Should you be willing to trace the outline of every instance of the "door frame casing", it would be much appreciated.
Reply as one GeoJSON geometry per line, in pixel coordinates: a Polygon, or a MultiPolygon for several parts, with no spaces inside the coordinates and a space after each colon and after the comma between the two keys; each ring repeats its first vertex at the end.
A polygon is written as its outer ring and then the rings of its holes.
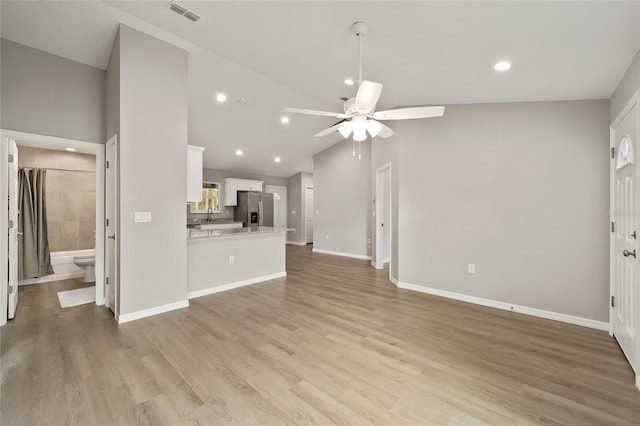
{"type": "MultiPolygon", "coordinates": [[[[640,118],[639,91],[636,90],[625,106],[611,123],[610,128],[610,153],[613,148],[617,149],[617,142],[615,136],[615,130],[618,126],[626,117],[633,108],[638,105],[636,110],[636,127],[634,161],[634,172],[637,177],[640,170],[638,154],[638,127],[640,124],[640,118]]],[[[610,298],[617,296],[617,287],[615,279],[615,267],[616,263],[615,252],[615,233],[610,231],[610,258],[609,262],[610,276],[610,298]]],[[[616,160],[615,155],[610,160],[610,221],[615,224],[618,220],[615,216],[615,187],[616,160]]],[[[634,327],[636,331],[635,348],[636,357],[635,364],[640,367],[640,340],[637,333],[640,328],[640,315],[635,315],[634,320],[634,327]]],[[[609,333],[613,338],[614,334],[615,308],[609,302],[609,333]]],[[[639,210],[640,204],[638,201],[639,190],[636,184],[636,193],[634,197],[635,203],[630,214],[636,214],[639,210]]],[[[636,371],[635,384],[638,389],[640,389],[640,371],[636,371]]],[[[634,304],[638,304],[640,297],[636,291],[634,304]]],[[[637,280],[633,287],[639,288],[637,280]]],[[[640,306],[634,306],[636,313],[640,306]]],[[[638,273],[634,274],[638,281],[638,273]]]]}
{"type": "MultiPolygon", "coordinates": [[[[389,162],[376,169],[375,174],[375,234],[375,255],[371,265],[378,269],[384,269],[384,259],[382,253],[381,223],[380,219],[383,214],[384,205],[378,201],[381,199],[389,203],[389,219],[387,224],[389,228],[389,243],[390,247],[393,237],[393,218],[392,199],[393,195],[392,178],[392,164],[389,162]],[[382,178],[384,172],[388,172],[389,180],[389,188],[388,201],[384,196],[384,181],[382,178]]],[[[390,248],[389,265],[389,271],[391,271],[392,261],[391,250],[390,248]]]]}
{"type": "MultiPolygon", "coordinates": [[[[112,144],[114,147],[114,155],[115,163],[113,166],[115,182],[114,183],[114,211],[113,226],[116,235],[114,251],[114,276],[113,283],[108,284],[114,286],[114,304],[113,309],[115,320],[119,322],[119,243],[120,239],[119,224],[119,152],[118,134],[114,134],[105,144],[105,157],[103,158],[104,178],[105,182],[104,189],[104,204],[103,215],[106,219],[106,196],[106,151],[112,144]]],[[[106,267],[106,220],[103,219],[102,224],[103,235],[105,235],[103,245],[104,249],[105,269],[106,267]]],[[[105,284],[103,287],[106,294],[106,281],[104,279],[105,284]]],[[[106,270],[104,275],[106,278],[106,270]]]]}
{"type": "MultiPolygon", "coordinates": [[[[307,228],[306,224],[307,224],[306,216],[307,218],[306,203],[306,196],[309,189],[313,191],[313,196],[314,208],[315,210],[315,191],[314,186],[309,185],[305,185],[304,189],[303,204],[303,220],[304,238],[304,242],[303,240],[304,245],[308,244],[313,244],[314,238],[315,226],[313,227],[314,231],[311,233],[312,241],[311,243],[308,242],[307,228]]],[[[311,213],[312,221],[312,225],[315,222],[313,208],[311,213]]]]}
{"type": "MultiPolygon", "coordinates": [[[[96,231],[95,260],[96,283],[100,282],[104,283],[104,165],[105,145],[103,144],[11,130],[0,129],[0,138],[1,150],[0,161],[6,161],[8,152],[7,139],[14,139],[19,147],[30,147],[57,150],[63,150],[67,147],[77,148],[76,152],[92,154],[96,156],[96,231]]],[[[8,197],[6,185],[0,185],[0,229],[8,229],[7,207],[8,197]]],[[[2,279],[0,283],[0,295],[3,300],[0,304],[0,326],[6,324],[7,309],[6,302],[6,280],[2,279]]],[[[104,305],[104,286],[96,285],[96,305],[104,305]]],[[[3,237],[0,246],[0,258],[6,258],[8,251],[8,246],[3,237]]],[[[6,265],[1,261],[0,276],[6,276],[6,265]]]]}
{"type": "MultiPolygon", "coordinates": [[[[282,189],[284,192],[284,227],[287,228],[288,222],[287,218],[288,214],[288,206],[287,189],[289,189],[285,186],[273,185],[265,185],[265,192],[269,194],[269,188],[273,188],[282,189]]],[[[275,215],[274,218],[275,220],[275,215]]]]}

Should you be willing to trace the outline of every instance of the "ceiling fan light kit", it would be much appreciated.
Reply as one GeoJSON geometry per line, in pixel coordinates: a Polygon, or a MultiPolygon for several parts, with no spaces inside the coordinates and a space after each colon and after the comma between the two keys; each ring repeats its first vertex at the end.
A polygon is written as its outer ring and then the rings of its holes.
{"type": "Polygon", "coordinates": [[[379,121],[391,120],[416,119],[438,117],[444,115],[445,106],[428,106],[401,108],[384,111],[376,111],[376,105],[382,93],[383,84],[362,79],[362,61],[361,38],[368,30],[368,24],[359,21],[352,24],[352,29],[358,40],[358,45],[359,85],[356,96],[345,100],[343,108],[345,113],[337,113],[322,111],[293,108],[284,108],[285,112],[311,115],[335,117],[341,119],[341,121],[313,136],[322,137],[337,131],[346,139],[352,135],[354,143],[353,153],[355,157],[355,142],[361,142],[367,139],[367,136],[386,138],[393,136],[396,132],[379,121]]]}

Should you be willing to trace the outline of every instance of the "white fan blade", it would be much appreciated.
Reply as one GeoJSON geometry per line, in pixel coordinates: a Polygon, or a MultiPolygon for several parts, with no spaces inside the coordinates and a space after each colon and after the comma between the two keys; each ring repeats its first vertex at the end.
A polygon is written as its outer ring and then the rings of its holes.
{"type": "Polygon", "coordinates": [[[284,112],[304,114],[311,115],[326,116],[338,118],[346,118],[347,116],[343,113],[337,113],[322,111],[302,109],[292,108],[284,108],[283,110],[284,112]]]}
{"type": "Polygon", "coordinates": [[[377,102],[381,95],[383,85],[379,83],[363,80],[358,89],[355,99],[355,108],[362,113],[368,114],[375,110],[377,102]]]}
{"type": "Polygon", "coordinates": [[[382,125],[382,129],[379,132],[377,136],[384,139],[388,138],[395,135],[395,133],[392,129],[385,125],[381,123],[380,124],[382,125]]]}
{"type": "Polygon", "coordinates": [[[380,120],[392,120],[415,119],[438,117],[443,116],[445,108],[444,106],[430,106],[426,107],[414,107],[395,109],[394,110],[380,111],[374,113],[373,118],[380,120]]]}
{"type": "Polygon", "coordinates": [[[314,137],[323,137],[335,131],[338,131],[339,127],[344,123],[344,120],[343,120],[328,128],[314,135],[314,137]]]}

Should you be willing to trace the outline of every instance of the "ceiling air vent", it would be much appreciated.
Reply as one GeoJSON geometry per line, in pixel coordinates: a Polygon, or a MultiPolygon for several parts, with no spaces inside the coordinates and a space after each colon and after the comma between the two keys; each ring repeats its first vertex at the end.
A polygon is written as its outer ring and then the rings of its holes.
{"type": "Polygon", "coordinates": [[[170,2],[172,3],[169,3],[169,8],[176,13],[194,22],[199,20],[201,17],[190,10],[174,2],[170,2]]]}
{"type": "Polygon", "coordinates": [[[188,19],[195,22],[196,20],[197,22],[200,18],[200,16],[199,16],[194,13],[190,11],[187,11],[183,16],[188,19]]]}

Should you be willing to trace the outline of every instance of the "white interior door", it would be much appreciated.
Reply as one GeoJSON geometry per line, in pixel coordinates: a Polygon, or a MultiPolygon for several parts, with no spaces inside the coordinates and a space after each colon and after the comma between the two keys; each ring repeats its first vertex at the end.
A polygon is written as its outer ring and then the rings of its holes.
{"type": "Polygon", "coordinates": [[[265,189],[267,193],[274,193],[274,227],[283,229],[286,228],[286,223],[287,201],[286,194],[287,196],[287,187],[281,186],[267,185],[265,189]]]}
{"type": "Polygon", "coordinates": [[[18,202],[18,151],[16,143],[13,139],[9,139],[8,154],[9,152],[8,182],[9,186],[8,190],[9,214],[8,247],[9,262],[8,265],[8,311],[7,315],[8,319],[14,318],[16,312],[18,300],[18,202]]]}
{"type": "Polygon", "coordinates": [[[385,263],[390,262],[391,240],[391,172],[390,165],[386,165],[376,170],[376,193],[375,197],[376,201],[375,210],[376,208],[375,233],[375,267],[378,269],[383,269],[385,263]]]}
{"type": "Polygon", "coordinates": [[[306,244],[313,243],[313,205],[314,189],[309,187],[305,188],[305,228],[306,244]]]}
{"type": "Polygon", "coordinates": [[[117,138],[115,135],[107,144],[106,148],[105,188],[105,285],[105,305],[115,313],[118,311],[116,306],[118,278],[117,270],[118,266],[118,256],[117,231],[118,227],[117,204],[117,170],[118,166],[117,159],[117,138]]]}
{"type": "Polygon", "coordinates": [[[637,103],[612,127],[612,134],[615,150],[615,155],[613,167],[613,194],[614,220],[612,268],[613,285],[612,290],[612,325],[613,333],[633,368],[638,374],[637,351],[637,335],[638,295],[638,241],[637,222],[635,212],[638,211],[637,196],[636,158],[637,148],[637,103]]]}

